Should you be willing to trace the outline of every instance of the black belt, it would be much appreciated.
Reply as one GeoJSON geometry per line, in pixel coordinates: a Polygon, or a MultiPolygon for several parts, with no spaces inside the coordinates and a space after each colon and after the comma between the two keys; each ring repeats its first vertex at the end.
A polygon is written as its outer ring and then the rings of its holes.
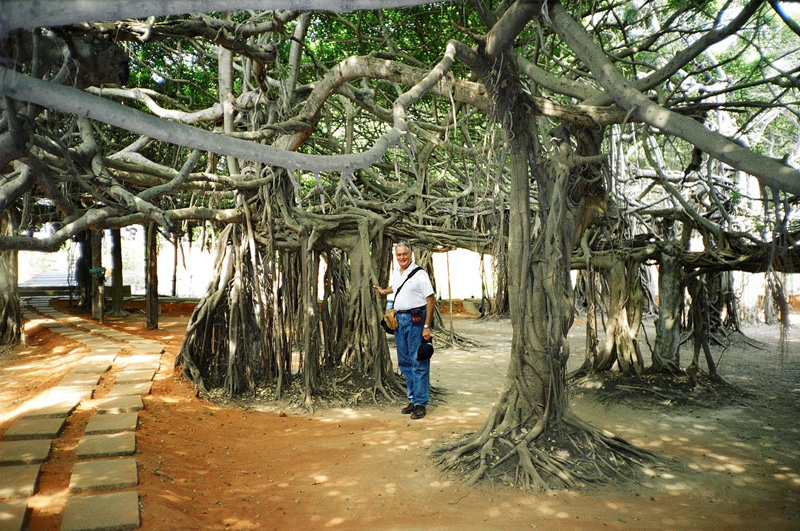
{"type": "Polygon", "coordinates": [[[396,310],[397,315],[398,314],[406,314],[410,313],[414,310],[422,310],[426,309],[426,305],[424,305],[419,307],[406,310],[396,310]]]}

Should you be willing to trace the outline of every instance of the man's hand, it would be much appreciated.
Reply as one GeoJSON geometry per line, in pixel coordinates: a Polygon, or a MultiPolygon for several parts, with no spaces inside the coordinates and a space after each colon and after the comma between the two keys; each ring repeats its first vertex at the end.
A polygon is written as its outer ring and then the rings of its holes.
{"type": "Polygon", "coordinates": [[[378,285],[373,285],[372,290],[373,288],[373,293],[383,296],[388,294],[392,292],[392,288],[383,288],[378,285]]]}
{"type": "Polygon", "coordinates": [[[435,295],[431,294],[426,297],[426,318],[426,322],[423,328],[423,337],[426,341],[430,340],[432,336],[431,332],[431,328],[434,316],[434,310],[436,302],[435,295]]]}

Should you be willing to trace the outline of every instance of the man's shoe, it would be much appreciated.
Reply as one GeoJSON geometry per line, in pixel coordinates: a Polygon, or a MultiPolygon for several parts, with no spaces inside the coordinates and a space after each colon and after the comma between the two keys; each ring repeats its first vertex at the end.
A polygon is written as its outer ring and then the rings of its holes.
{"type": "Polygon", "coordinates": [[[419,405],[415,405],[413,411],[411,414],[411,419],[420,419],[426,416],[426,410],[425,406],[419,405]]]}
{"type": "Polygon", "coordinates": [[[410,414],[414,412],[415,408],[414,404],[413,403],[409,403],[409,404],[402,409],[401,408],[401,413],[404,414],[410,414]]]}

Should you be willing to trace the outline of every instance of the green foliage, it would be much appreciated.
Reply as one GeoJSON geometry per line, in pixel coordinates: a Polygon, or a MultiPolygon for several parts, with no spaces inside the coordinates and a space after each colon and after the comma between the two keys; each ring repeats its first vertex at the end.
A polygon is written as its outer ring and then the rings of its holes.
{"type": "MultiPolygon", "coordinates": [[[[289,83],[292,35],[301,18],[242,39],[250,46],[276,51],[275,63],[259,64],[235,49],[233,96],[251,98],[234,110],[234,129],[268,145],[293,133],[280,128],[295,118],[311,92],[335,65],[348,58],[368,55],[426,73],[441,57],[450,38],[474,47],[487,30],[470,2],[451,2],[400,9],[337,14],[314,12],[302,49],[296,86],[289,83]],[[256,67],[264,67],[257,81],[256,67]]],[[[753,151],[778,158],[796,151],[798,123],[796,69],[800,61],[796,37],[765,3],[749,23],[725,41],[689,57],[663,81],[642,89],[648,97],[673,111],[692,115],[731,138],[746,137],[753,151]]],[[[446,202],[459,197],[452,208],[475,205],[479,197],[497,199],[504,193],[508,158],[493,110],[477,110],[443,95],[427,94],[406,111],[412,129],[403,146],[388,151],[379,164],[354,176],[352,184],[367,197],[391,198],[415,188],[422,178],[430,200],[446,202]]],[[[711,30],[726,25],[745,2],[714,0],[645,0],[637,3],[600,1],[563,3],[582,23],[624,78],[639,83],[662,70],[711,30]]],[[[131,59],[127,87],[145,90],[160,107],[188,112],[204,111],[219,104],[217,44],[206,36],[159,35],[145,42],[123,42],[131,59]]],[[[407,87],[388,79],[358,79],[323,103],[321,114],[298,149],[307,154],[328,155],[366,151],[390,128],[392,104],[407,87]]],[[[604,149],[616,149],[614,162],[623,161],[618,179],[631,182],[613,183],[612,199],[624,203],[632,198],[664,202],[665,191],[636,173],[653,174],[652,163],[645,154],[643,139],[652,139],[659,150],[661,169],[675,179],[692,163],[693,145],[642,126],[632,119],[619,130],[605,130],[604,149]]],[[[593,75],[551,28],[546,17],[536,17],[515,39],[514,52],[533,62],[547,79],[542,84],[517,71],[520,84],[532,95],[569,105],[585,103],[575,94],[547,81],[557,80],[602,91],[593,75]]],[[[331,197],[342,189],[342,175],[296,173],[305,207],[314,207],[321,189],[331,197]]],[[[235,206],[230,194],[202,193],[182,189],[165,202],[177,207],[194,205],[235,206]]],[[[231,35],[272,19],[273,13],[241,10],[228,15],[208,14],[214,21],[231,20],[232,26],[223,30],[231,35]]],[[[154,141],[141,154],[155,162],[176,170],[190,151],[154,141]]],[[[97,142],[107,154],[136,141],[138,135],[96,123],[97,142]]],[[[70,118],[49,118],[50,133],[70,148],[79,142],[70,118]]],[[[697,177],[722,170],[703,155],[701,168],[692,170],[691,183],[681,190],[687,195],[698,193],[697,177]]],[[[221,177],[229,172],[225,156],[204,157],[199,166],[221,177]]],[[[450,74],[454,79],[479,81],[464,62],[457,61],[450,74]]],[[[560,121],[552,116],[539,122],[537,133],[544,138],[560,121]]],[[[193,126],[219,132],[222,122],[218,116],[193,126]]],[[[734,207],[747,203],[736,190],[724,190],[734,207]]],[[[127,98],[124,104],[150,112],[142,102],[127,98]]],[[[269,175],[268,169],[256,167],[257,176],[269,175]]],[[[496,64],[509,64],[510,53],[496,64]]],[[[490,2],[491,9],[502,7],[499,2],[490,2]]]]}

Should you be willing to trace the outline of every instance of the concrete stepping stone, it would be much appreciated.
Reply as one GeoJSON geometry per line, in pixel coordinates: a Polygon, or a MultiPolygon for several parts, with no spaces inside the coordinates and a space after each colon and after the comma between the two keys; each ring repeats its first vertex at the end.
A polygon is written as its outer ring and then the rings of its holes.
{"type": "Polygon", "coordinates": [[[125,384],[145,382],[152,381],[156,372],[154,369],[144,370],[132,370],[126,369],[116,375],[115,382],[117,384],[125,384]]]}
{"type": "Polygon", "coordinates": [[[76,463],[73,468],[69,487],[70,493],[79,493],[107,489],[120,489],[138,485],[138,479],[137,464],[135,458],[123,458],[121,459],[105,459],[76,463]]]}
{"type": "Polygon", "coordinates": [[[43,325],[51,331],[59,334],[69,338],[79,338],[85,335],[69,327],[58,324],[48,324],[43,325]]]}
{"type": "Polygon", "coordinates": [[[90,334],[88,334],[91,340],[98,341],[106,341],[106,339],[102,337],[97,337],[103,334],[105,328],[92,323],[84,322],[81,323],[81,327],[89,331],[90,334]]]}
{"type": "Polygon", "coordinates": [[[138,363],[129,364],[124,365],[123,371],[152,371],[156,372],[160,367],[160,362],[144,362],[138,363]]]}
{"type": "Polygon", "coordinates": [[[110,397],[97,400],[95,407],[97,412],[103,414],[108,414],[140,411],[144,406],[142,400],[141,395],[130,395],[128,396],[110,397]]]}
{"type": "Polygon", "coordinates": [[[131,431],[135,430],[138,424],[138,411],[131,413],[103,414],[95,414],[89,420],[84,432],[86,434],[95,434],[114,433],[124,431],[131,431]]]}
{"type": "Polygon", "coordinates": [[[0,531],[21,531],[26,528],[29,514],[28,504],[28,500],[14,500],[16,501],[0,502],[0,531]]]}
{"type": "Polygon", "coordinates": [[[92,351],[92,353],[84,357],[81,361],[92,363],[94,362],[101,363],[101,362],[110,364],[114,362],[120,349],[115,346],[114,352],[110,352],[106,353],[104,352],[92,351]]]}
{"type": "Polygon", "coordinates": [[[152,381],[123,384],[114,384],[111,388],[107,396],[114,397],[118,396],[139,395],[147,395],[150,393],[152,386],[152,381]]]}
{"type": "Polygon", "coordinates": [[[163,345],[158,341],[147,340],[140,338],[137,336],[132,336],[127,342],[138,348],[147,349],[163,348],[163,345]]]}
{"type": "Polygon", "coordinates": [[[91,386],[93,387],[97,385],[101,377],[101,373],[79,373],[71,372],[62,378],[58,385],[69,385],[74,386],[78,385],[91,386]]]}
{"type": "Polygon", "coordinates": [[[160,345],[156,346],[146,347],[133,347],[137,352],[143,355],[148,355],[160,357],[164,350],[164,347],[160,345]]]}
{"type": "Polygon", "coordinates": [[[129,455],[134,453],[136,448],[135,434],[132,432],[122,432],[118,433],[89,435],[82,436],[78,443],[76,453],[78,458],[111,457],[129,455]]]}
{"type": "Polygon", "coordinates": [[[111,348],[91,349],[90,352],[92,355],[109,356],[112,358],[110,364],[116,356],[121,351],[121,347],[116,347],[111,348]]]}
{"type": "Polygon", "coordinates": [[[21,414],[19,418],[65,418],[76,408],[80,401],[79,399],[73,397],[59,398],[52,396],[48,392],[42,397],[33,400],[31,409],[21,414]]]}
{"type": "Polygon", "coordinates": [[[145,355],[154,355],[159,354],[163,351],[164,347],[160,342],[144,341],[139,340],[135,337],[127,341],[132,347],[134,353],[145,355]]]}
{"type": "Polygon", "coordinates": [[[152,368],[149,366],[160,365],[161,355],[159,354],[135,354],[127,357],[121,357],[116,361],[121,365],[125,367],[123,368],[134,370],[143,370],[136,368],[140,366],[147,366],[143,368],[152,368]]]}
{"type": "Polygon", "coordinates": [[[150,371],[157,372],[160,367],[160,361],[155,363],[141,364],[136,364],[124,367],[123,371],[150,371]]]}
{"type": "Polygon", "coordinates": [[[88,344],[99,345],[97,346],[114,345],[108,338],[97,335],[97,330],[92,330],[91,333],[85,333],[84,335],[85,337],[84,342],[88,344]]]}
{"type": "Polygon", "coordinates": [[[80,342],[92,349],[115,348],[116,346],[114,343],[107,340],[86,340],[84,339],[80,342]]]}
{"type": "MultiPolygon", "coordinates": [[[[38,485],[40,470],[40,464],[5,466],[0,467],[0,499],[11,499],[29,497],[33,495],[38,485]]],[[[0,519],[0,528],[2,528],[2,522],[0,519]]]]}
{"type": "Polygon", "coordinates": [[[125,530],[138,528],[140,524],[138,492],[134,491],[125,492],[73,497],[68,498],[64,509],[61,527],[61,531],[79,531],[103,529],[125,530]]]}
{"type": "Polygon", "coordinates": [[[111,362],[107,361],[96,361],[88,360],[84,359],[78,362],[73,369],[72,372],[77,373],[103,373],[109,370],[111,366],[111,362]]]}
{"type": "Polygon", "coordinates": [[[0,441],[0,466],[34,464],[38,464],[46,461],[50,453],[52,440],[37,439],[35,440],[13,441],[0,441]]]}
{"type": "Polygon", "coordinates": [[[95,385],[62,385],[60,384],[53,387],[48,391],[48,396],[53,398],[55,400],[70,400],[75,399],[79,401],[91,399],[93,394],[95,385]]]}
{"type": "Polygon", "coordinates": [[[21,418],[14,421],[3,434],[3,440],[10,440],[51,439],[56,438],[62,430],[66,422],[66,418],[21,418]]]}

